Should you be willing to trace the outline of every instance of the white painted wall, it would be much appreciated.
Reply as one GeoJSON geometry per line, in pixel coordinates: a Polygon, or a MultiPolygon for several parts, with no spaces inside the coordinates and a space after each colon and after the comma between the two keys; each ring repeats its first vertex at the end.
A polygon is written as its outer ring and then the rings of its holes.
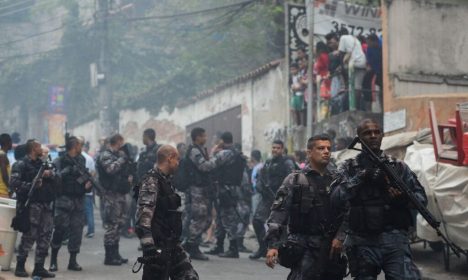
{"type": "MultiPolygon", "coordinates": [[[[236,84],[193,102],[186,106],[177,107],[171,113],[167,108],[163,108],[157,115],[152,115],[146,109],[130,110],[124,110],[119,113],[120,132],[128,142],[142,147],[141,138],[142,132],[147,128],[154,128],[157,133],[157,140],[161,143],[175,144],[181,142],[185,142],[185,130],[186,126],[237,106],[242,105],[242,144],[244,153],[248,154],[254,148],[269,152],[271,142],[276,135],[283,135],[289,121],[288,107],[288,93],[285,89],[287,81],[284,80],[284,64],[282,63],[261,76],[236,84]]],[[[93,150],[99,138],[97,134],[97,120],[72,129],[73,134],[83,136],[90,141],[93,150]]]]}

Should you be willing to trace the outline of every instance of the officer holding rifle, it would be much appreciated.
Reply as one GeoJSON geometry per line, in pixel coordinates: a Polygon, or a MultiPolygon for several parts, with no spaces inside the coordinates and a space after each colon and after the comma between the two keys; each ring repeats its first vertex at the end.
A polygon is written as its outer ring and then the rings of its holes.
{"type": "Polygon", "coordinates": [[[77,255],[80,251],[83,232],[83,228],[85,224],[85,214],[84,203],[85,193],[90,192],[93,185],[92,180],[83,176],[83,169],[85,169],[85,159],[81,154],[83,144],[81,140],[74,136],[66,138],[66,153],[61,156],[56,162],[61,179],[62,191],[55,203],[55,215],[54,219],[55,227],[51,244],[52,250],[50,266],[50,271],[58,271],[58,266],[57,259],[58,253],[66,234],[69,234],[68,250],[70,254],[68,270],[77,271],[81,271],[82,267],[77,262],[77,255]]]}
{"type": "Polygon", "coordinates": [[[338,171],[338,177],[332,185],[333,192],[331,199],[332,206],[345,213],[345,221],[349,229],[345,243],[351,274],[354,279],[377,279],[377,275],[384,271],[386,279],[421,279],[420,273],[413,261],[409,245],[408,230],[414,223],[412,212],[418,203],[424,211],[427,200],[425,192],[416,176],[404,162],[392,158],[384,154],[380,149],[383,136],[381,126],[374,120],[366,119],[361,122],[357,129],[358,137],[354,143],[360,141],[363,149],[356,157],[345,161],[338,171]],[[407,192],[402,191],[397,185],[407,185],[407,192]],[[392,177],[387,167],[391,168],[398,176],[392,177]]]}
{"type": "Polygon", "coordinates": [[[52,273],[48,272],[44,267],[45,258],[47,258],[53,226],[53,210],[52,203],[58,190],[58,178],[53,169],[48,163],[41,160],[43,153],[41,145],[37,140],[32,139],[27,141],[26,145],[27,155],[16,163],[13,168],[10,181],[11,188],[16,192],[17,198],[17,215],[14,219],[12,224],[13,228],[22,232],[21,241],[18,248],[17,263],[15,272],[15,276],[20,277],[27,277],[29,276],[25,269],[25,262],[32,247],[36,242],[35,259],[35,263],[32,275],[44,278],[51,278],[56,276],[52,273]]]}

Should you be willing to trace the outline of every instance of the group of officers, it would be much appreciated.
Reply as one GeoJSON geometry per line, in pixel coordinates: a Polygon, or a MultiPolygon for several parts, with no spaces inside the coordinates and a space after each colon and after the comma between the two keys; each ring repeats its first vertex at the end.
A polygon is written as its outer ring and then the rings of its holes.
{"type": "Polygon", "coordinates": [[[69,262],[68,270],[81,271],[82,267],[78,264],[77,259],[81,245],[84,225],[86,224],[84,199],[86,194],[94,191],[99,195],[103,208],[103,220],[106,230],[104,237],[105,258],[104,265],[118,266],[128,262],[119,252],[119,241],[129,213],[129,203],[126,199],[139,175],[145,173],[152,168],[156,158],[157,144],[155,140],[156,135],[154,129],[147,129],[142,137],[147,149],[141,153],[138,162],[134,162],[129,151],[124,144],[124,139],[119,133],[108,138],[96,157],[97,181],[86,167],[86,160],[82,153],[84,140],[74,136],[66,137],[65,151],[52,162],[46,157],[47,150],[35,139],[28,140],[24,146],[26,155],[15,162],[12,167],[9,185],[12,196],[17,198],[17,216],[12,224],[14,228],[22,232],[21,240],[19,245],[15,273],[16,277],[29,277],[25,265],[28,253],[36,242],[34,270],[31,275],[43,278],[55,278],[54,272],[59,270],[58,261],[58,254],[63,242],[68,239],[69,262]],[[44,262],[51,247],[50,266],[48,270],[44,268],[44,262]],[[20,219],[20,215],[27,218],[20,219]]]}
{"type": "MultiPolygon", "coordinates": [[[[375,165],[364,152],[334,168],[330,162],[332,142],[326,134],[310,137],[307,143],[307,166],[299,171],[292,160],[285,155],[282,141],[273,141],[272,158],[267,160],[259,174],[256,188],[261,198],[252,220],[259,245],[258,250],[250,256],[251,260],[266,257],[266,264],[272,268],[278,263],[291,269],[288,280],[322,279],[344,279],[348,265],[354,279],[376,279],[382,270],[388,279],[422,279],[412,259],[407,232],[414,222],[414,210],[407,197],[394,186],[386,174],[375,165]]],[[[210,154],[205,147],[207,136],[204,129],[196,128],[191,131],[192,144],[184,151],[168,145],[156,145],[154,130],[145,131],[143,137],[146,149],[139,157],[137,175],[122,171],[129,162],[128,157],[121,149],[124,142],[121,135],[112,136],[107,147],[98,157],[99,187],[105,207],[104,222],[108,225],[104,240],[106,254],[104,264],[119,265],[128,261],[119,255],[119,235],[124,223],[126,202],[124,198],[134,184],[137,202],[135,231],[139,238],[143,256],[137,259],[143,266],[143,279],[169,279],[192,280],[200,279],[189,259],[208,260],[199,248],[202,234],[210,227],[213,207],[217,214],[217,244],[209,253],[230,258],[238,258],[245,231],[249,223],[248,205],[243,188],[246,175],[246,158],[234,144],[232,133],[224,132],[210,154]],[[224,237],[227,233],[230,248],[224,251],[224,237]]],[[[83,173],[78,165],[84,165],[84,158],[80,156],[82,143],[79,138],[69,137],[66,147],[67,152],[58,159],[54,169],[44,173],[29,205],[31,230],[22,234],[15,275],[27,276],[24,266],[28,252],[35,240],[37,244],[34,276],[53,277],[44,267],[54,220],[55,224],[51,245],[52,251],[50,271],[57,271],[57,254],[65,235],[69,238],[68,248],[70,253],[69,270],[82,270],[75,259],[79,251],[84,222],[83,203],[84,194],[97,186],[92,180],[82,179],[83,173]]],[[[357,128],[357,136],[383,159],[392,164],[423,205],[427,203],[425,192],[414,173],[402,162],[385,155],[380,149],[383,133],[377,121],[366,119],[357,128]]],[[[28,155],[12,168],[11,187],[16,191],[19,203],[29,190],[35,174],[42,164],[40,143],[31,139],[27,144],[28,155]]]]}
{"type": "MultiPolygon", "coordinates": [[[[414,222],[414,208],[408,197],[400,191],[383,171],[363,151],[336,169],[330,163],[332,141],[326,134],[310,137],[307,144],[308,165],[301,170],[295,170],[288,158],[283,155],[283,144],[278,141],[273,144],[273,158],[268,160],[260,173],[258,185],[261,201],[254,215],[254,227],[259,243],[259,249],[250,258],[266,257],[266,264],[272,268],[278,263],[291,269],[288,280],[331,280],[344,278],[348,267],[353,279],[375,279],[383,271],[387,279],[421,279],[420,273],[413,261],[409,245],[408,231],[414,222]]],[[[242,217],[238,211],[242,181],[243,155],[234,147],[231,133],[224,133],[219,144],[213,150],[210,158],[204,146],[207,136],[202,128],[192,130],[192,143],[182,161],[175,147],[164,145],[157,152],[157,165],[143,178],[138,198],[137,215],[137,231],[143,250],[143,257],[139,259],[143,266],[143,279],[199,279],[186,253],[192,258],[205,259],[198,248],[200,236],[210,223],[210,186],[215,185],[219,226],[227,232],[229,239],[229,250],[223,253],[223,249],[215,247],[221,257],[238,257],[239,238],[237,226],[242,217]],[[191,179],[188,190],[189,198],[186,202],[189,219],[189,231],[181,244],[184,225],[180,210],[182,202],[172,182],[172,175],[176,177],[181,168],[188,169],[191,179]]],[[[380,150],[383,134],[380,125],[375,121],[366,118],[357,128],[358,138],[395,169],[417,199],[423,204],[427,203],[425,192],[414,173],[402,162],[386,155],[380,150]]]]}

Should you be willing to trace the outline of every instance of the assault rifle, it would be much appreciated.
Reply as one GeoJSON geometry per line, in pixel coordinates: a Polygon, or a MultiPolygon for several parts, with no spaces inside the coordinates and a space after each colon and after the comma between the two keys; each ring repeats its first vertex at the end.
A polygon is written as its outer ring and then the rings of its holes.
{"type": "Polygon", "coordinates": [[[79,184],[83,184],[89,181],[91,182],[93,186],[100,194],[104,193],[104,191],[99,184],[89,172],[87,168],[83,165],[82,165],[74,158],[70,157],[70,158],[73,163],[76,170],[80,175],[77,180],[79,184]]]}
{"type": "Polygon", "coordinates": [[[50,155],[49,155],[47,160],[42,163],[40,168],[38,172],[34,178],[31,184],[31,187],[28,193],[27,199],[24,206],[25,206],[26,209],[29,205],[31,197],[32,198],[34,191],[37,187],[40,180],[42,180],[43,175],[45,171],[45,170],[50,169],[50,165],[48,161],[49,159],[50,161],[50,155]]]}
{"type": "Polygon", "coordinates": [[[393,184],[401,193],[407,197],[413,206],[421,215],[443,240],[450,248],[455,254],[458,258],[462,254],[468,257],[468,253],[444,236],[440,230],[440,226],[441,222],[437,221],[436,219],[418,199],[408,186],[401,178],[391,165],[389,165],[386,161],[382,159],[371,150],[367,144],[362,141],[359,137],[356,137],[348,147],[348,149],[351,149],[363,152],[368,156],[371,161],[375,163],[378,167],[382,169],[389,179],[393,184]],[[354,147],[358,142],[361,144],[361,150],[354,147]]]}

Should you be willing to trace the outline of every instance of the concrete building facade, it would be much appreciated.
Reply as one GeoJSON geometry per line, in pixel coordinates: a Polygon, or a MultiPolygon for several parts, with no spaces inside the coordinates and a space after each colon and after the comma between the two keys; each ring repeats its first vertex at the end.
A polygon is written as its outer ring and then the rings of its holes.
{"type": "MultiPolygon", "coordinates": [[[[119,113],[120,132],[127,141],[140,147],[142,146],[141,139],[142,132],[147,128],[154,128],[157,132],[157,140],[161,143],[175,144],[189,141],[187,129],[193,124],[240,106],[240,113],[239,118],[241,122],[241,141],[234,139],[242,145],[244,153],[248,154],[253,149],[259,149],[263,151],[269,151],[271,143],[274,139],[287,140],[287,128],[289,124],[288,92],[284,90],[287,86],[287,82],[284,77],[284,63],[280,61],[275,61],[231,81],[222,84],[211,90],[202,93],[183,101],[171,111],[167,108],[162,108],[157,115],[153,115],[144,109],[130,110],[124,110],[119,113]]],[[[71,129],[72,134],[83,136],[92,144],[96,144],[99,138],[97,120],[95,120],[71,129]]],[[[224,120],[228,122],[237,120],[224,120]]],[[[229,123],[225,123],[228,128],[229,123]]]]}
{"type": "MultiPolygon", "coordinates": [[[[399,131],[408,131],[417,130],[429,126],[428,105],[429,101],[433,101],[437,111],[438,118],[442,121],[453,118],[456,104],[468,100],[468,35],[466,28],[468,24],[468,0],[383,0],[382,5],[384,93],[384,111],[388,113],[405,109],[405,123],[399,131]]],[[[392,122],[399,121],[390,117],[384,117],[384,122],[392,122]]]]}

